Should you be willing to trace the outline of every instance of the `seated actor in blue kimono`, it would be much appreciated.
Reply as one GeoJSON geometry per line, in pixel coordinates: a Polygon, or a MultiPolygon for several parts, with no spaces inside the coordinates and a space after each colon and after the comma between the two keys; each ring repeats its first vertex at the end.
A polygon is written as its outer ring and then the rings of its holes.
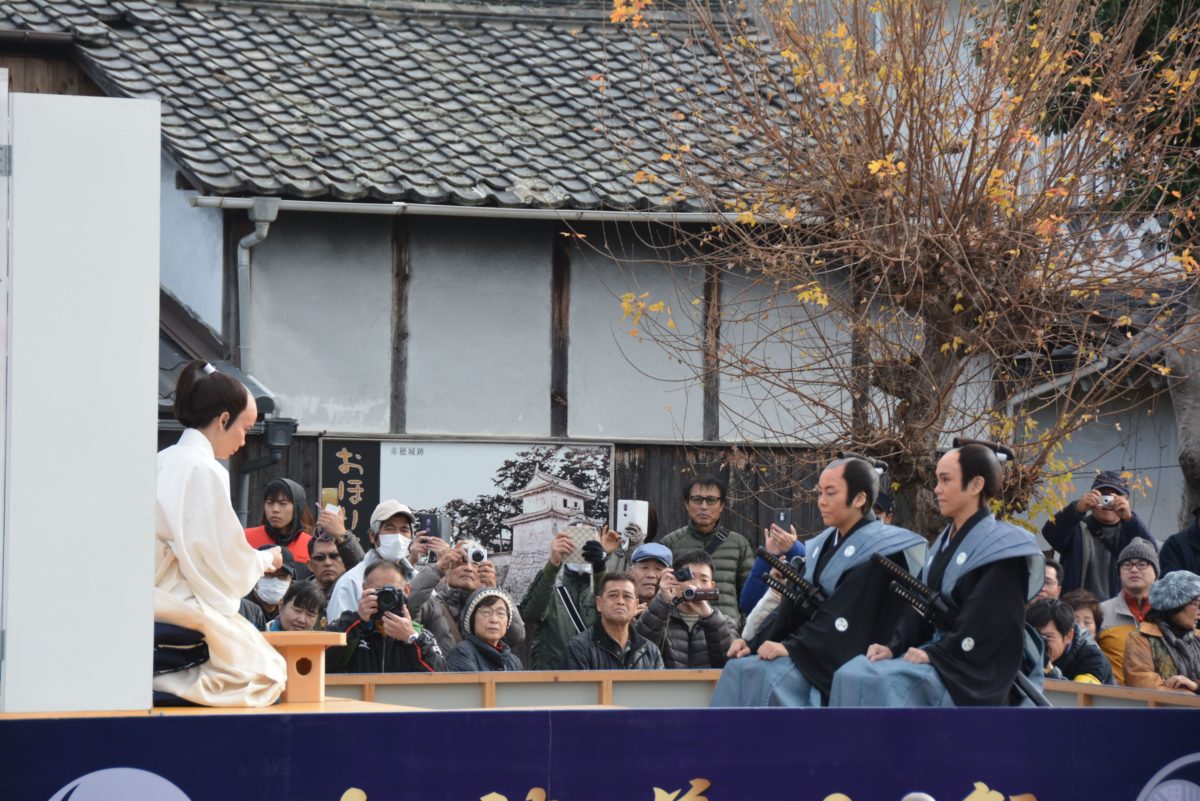
{"type": "Polygon", "coordinates": [[[908,571],[922,565],[926,542],[918,534],[879,522],[871,511],[879,490],[879,476],[873,464],[861,458],[843,458],[831,462],[818,478],[818,507],[827,529],[807,543],[808,557],[804,566],[805,579],[824,593],[825,600],[814,609],[783,598],[755,655],[743,644],[741,656],[727,663],[712,698],[711,706],[820,706],[828,697],[834,671],[895,626],[895,619],[881,620],[881,609],[893,609],[886,601],[891,580],[886,571],[871,562],[871,555],[881,553],[908,571]]]}
{"type": "Polygon", "coordinates": [[[845,664],[834,676],[829,706],[924,706],[1011,705],[1025,702],[1013,685],[1026,655],[1025,605],[1036,595],[1044,580],[1044,560],[1031,533],[993,519],[987,502],[1000,494],[1004,473],[994,450],[983,444],[968,444],[947,453],[937,464],[935,491],[942,515],[952,520],[932,545],[921,581],[939,592],[955,614],[952,627],[936,631],[910,607],[890,637],[871,644],[865,654],[845,664]]]}

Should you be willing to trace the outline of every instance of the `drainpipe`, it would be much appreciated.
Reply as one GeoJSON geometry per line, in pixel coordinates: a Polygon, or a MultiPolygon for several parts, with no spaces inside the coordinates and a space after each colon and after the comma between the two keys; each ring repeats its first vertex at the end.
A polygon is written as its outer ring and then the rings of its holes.
{"type": "MultiPolygon", "coordinates": [[[[238,323],[238,365],[242,372],[249,375],[251,370],[250,343],[250,309],[251,249],[263,241],[269,233],[270,225],[278,215],[280,199],[256,196],[248,210],[249,219],[256,225],[254,231],[241,239],[238,244],[237,257],[238,323]]],[[[244,528],[247,524],[248,512],[249,474],[243,471],[240,477],[237,508],[237,514],[244,528]]]]}
{"type": "Polygon", "coordinates": [[[1100,357],[1076,372],[1065,374],[1026,390],[1019,392],[1006,401],[1007,416],[1012,419],[1016,408],[1031,399],[1097,373],[1107,368],[1109,364],[1108,357],[1100,357]]]}

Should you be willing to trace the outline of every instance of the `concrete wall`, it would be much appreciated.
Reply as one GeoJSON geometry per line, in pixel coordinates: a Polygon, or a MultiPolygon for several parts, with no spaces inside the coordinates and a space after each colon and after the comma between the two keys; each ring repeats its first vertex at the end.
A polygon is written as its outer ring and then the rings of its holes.
{"type": "Polygon", "coordinates": [[[571,255],[571,273],[568,431],[572,438],[698,440],[703,437],[703,395],[699,379],[702,306],[691,302],[703,295],[703,271],[678,264],[664,265],[663,261],[674,257],[639,243],[637,234],[625,227],[590,225],[576,229],[587,237],[576,242],[571,255]],[[656,335],[671,336],[672,342],[667,348],[647,336],[631,337],[632,320],[622,320],[621,295],[649,293],[646,302],[664,301],[677,327],[673,332],[665,328],[666,312],[647,315],[642,329],[656,328],[656,335]]]}
{"type": "MultiPolygon", "coordinates": [[[[1134,512],[1143,519],[1156,539],[1161,542],[1178,530],[1183,494],[1183,479],[1178,464],[1178,444],[1174,410],[1168,394],[1164,393],[1152,399],[1143,399],[1135,405],[1111,404],[1101,410],[1100,419],[1077,432],[1066,445],[1063,455],[1083,464],[1073,475],[1074,499],[1088,490],[1097,470],[1105,469],[1127,470],[1133,473],[1132,483],[1148,478],[1149,484],[1141,483],[1146,495],[1135,488],[1132,494],[1134,512]]],[[[1037,415],[1041,424],[1049,424],[1049,413],[1037,415]]]]}
{"type": "Polygon", "coordinates": [[[268,238],[252,250],[251,299],[249,337],[251,352],[249,372],[277,395],[280,414],[298,419],[301,432],[387,433],[390,423],[392,315],[392,219],[384,217],[283,212],[272,226],[268,238]]]}
{"type": "Polygon", "coordinates": [[[432,434],[548,436],[550,432],[550,356],[552,223],[467,219],[413,218],[410,222],[411,275],[408,300],[409,338],[408,346],[407,425],[409,433],[432,434]]]}
{"type": "Polygon", "coordinates": [[[160,283],[179,300],[194,311],[201,320],[220,333],[222,326],[223,217],[221,210],[193,208],[188,200],[197,192],[175,189],[175,167],[164,156],[161,160],[160,283]]]}

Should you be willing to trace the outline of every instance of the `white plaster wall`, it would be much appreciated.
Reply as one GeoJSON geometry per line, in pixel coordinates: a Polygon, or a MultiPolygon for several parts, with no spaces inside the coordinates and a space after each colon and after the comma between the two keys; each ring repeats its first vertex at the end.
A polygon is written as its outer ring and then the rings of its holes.
{"type": "Polygon", "coordinates": [[[12,96],[11,275],[6,287],[10,315],[4,345],[8,366],[3,540],[5,572],[0,610],[5,639],[0,679],[0,712],[148,709],[151,702],[154,567],[153,560],[157,427],[156,385],[158,352],[160,111],[158,101],[19,94],[12,96]]]}
{"type": "MultiPolygon", "coordinates": [[[[849,394],[843,389],[848,379],[850,354],[848,329],[831,315],[836,302],[825,308],[815,304],[798,302],[793,293],[747,276],[729,273],[723,275],[721,335],[722,344],[730,346],[734,356],[746,356],[755,364],[768,366],[770,378],[736,374],[727,367],[720,378],[721,412],[721,439],[728,441],[757,441],[821,444],[840,441],[850,406],[849,394]]],[[[831,284],[825,290],[834,295],[843,291],[841,285],[831,284]]]]}
{"type": "Polygon", "coordinates": [[[550,433],[550,364],[552,223],[501,220],[414,218],[409,221],[411,271],[408,302],[407,430],[411,434],[546,436],[550,433]]]}
{"type": "Polygon", "coordinates": [[[571,255],[570,339],[568,391],[569,399],[569,433],[571,437],[611,439],[703,439],[703,394],[700,380],[702,306],[691,302],[703,295],[703,270],[664,262],[672,258],[640,244],[627,227],[590,225],[577,228],[587,237],[576,244],[571,255]],[[620,297],[625,292],[648,293],[647,302],[664,300],[677,327],[673,332],[663,328],[666,313],[651,314],[641,328],[674,340],[668,349],[648,335],[630,336],[631,320],[622,320],[620,297]]]}
{"type": "Polygon", "coordinates": [[[161,208],[159,257],[162,286],[197,314],[202,321],[220,333],[222,325],[222,285],[223,233],[222,212],[217,209],[193,208],[188,201],[198,193],[175,188],[175,166],[162,156],[160,188],[161,208]]]}
{"type": "MultiPolygon", "coordinates": [[[[1150,400],[1143,400],[1130,409],[1128,403],[1103,407],[1100,419],[1075,433],[1065,447],[1063,456],[1073,458],[1084,465],[1075,472],[1073,480],[1075,499],[1087,491],[1097,471],[1103,469],[1126,470],[1133,472],[1133,479],[1148,478],[1150,482],[1145,495],[1135,489],[1132,495],[1134,509],[1160,543],[1178,530],[1183,493],[1183,477],[1178,465],[1179,451],[1174,410],[1168,395],[1164,393],[1150,400]]],[[[1049,425],[1049,412],[1037,415],[1040,425],[1049,425]]],[[[1040,527],[1044,517],[1037,520],[1040,527]]]]}
{"type": "Polygon", "coordinates": [[[277,395],[279,414],[296,418],[301,432],[387,433],[390,425],[392,314],[392,219],[387,217],[281,212],[266,239],[252,250],[249,339],[251,346],[249,372],[277,395]]]}

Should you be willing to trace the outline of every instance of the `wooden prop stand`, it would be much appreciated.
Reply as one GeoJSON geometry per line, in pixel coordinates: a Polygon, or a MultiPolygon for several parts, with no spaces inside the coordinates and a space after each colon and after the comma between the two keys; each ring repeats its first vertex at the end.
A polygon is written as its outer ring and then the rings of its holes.
{"type": "Polygon", "coordinates": [[[287,682],[281,700],[285,703],[318,703],[323,701],[325,693],[325,667],[324,652],[327,647],[346,645],[346,634],[338,632],[264,632],[265,639],[284,657],[287,664],[287,682]]]}

